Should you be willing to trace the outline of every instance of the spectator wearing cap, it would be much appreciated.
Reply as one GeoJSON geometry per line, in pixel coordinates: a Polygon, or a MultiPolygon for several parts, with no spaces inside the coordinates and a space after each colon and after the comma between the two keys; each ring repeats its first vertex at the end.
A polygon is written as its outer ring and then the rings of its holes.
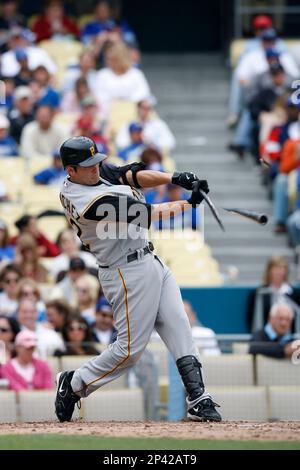
{"type": "Polygon", "coordinates": [[[12,316],[16,311],[18,304],[17,296],[19,284],[23,275],[23,274],[19,267],[15,264],[9,264],[3,268],[0,274],[0,285],[2,290],[0,293],[0,314],[8,316],[12,316]]]}
{"type": "MultiPolygon", "coordinates": [[[[14,349],[14,343],[16,335],[20,332],[20,328],[18,323],[14,317],[8,317],[4,315],[0,314],[0,342],[4,343],[5,347],[5,354],[6,360],[3,362],[5,363],[12,358],[15,352],[14,349]]],[[[1,376],[1,370],[0,373],[1,376]]]]}
{"type": "Polygon", "coordinates": [[[22,131],[20,143],[20,152],[23,157],[29,159],[34,157],[41,158],[51,156],[56,149],[59,148],[63,141],[67,138],[66,131],[54,122],[55,110],[50,105],[43,105],[37,108],[35,115],[35,119],[24,126],[22,131]]]}
{"type": "Polygon", "coordinates": [[[43,65],[39,65],[32,73],[32,77],[33,79],[39,87],[40,91],[39,92],[39,98],[35,104],[37,107],[45,105],[48,105],[55,109],[59,108],[60,102],[60,96],[58,92],[51,84],[51,76],[47,68],[43,65]]]}
{"type": "Polygon", "coordinates": [[[1,371],[2,377],[7,379],[9,382],[9,389],[17,392],[25,390],[49,390],[53,389],[53,380],[52,373],[46,361],[34,357],[34,353],[38,342],[37,335],[32,331],[26,330],[17,334],[15,341],[16,356],[10,360],[7,364],[3,365],[1,371]]]}
{"type": "Polygon", "coordinates": [[[34,34],[28,29],[17,27],[11,30],[9,34],[8,51],[3,54],[1,58],[1,72],[4,77],[16,77],[19,73],[21,68],[15,54],[15,49],[24,49],[28,57],[28,61],[29,69],[32,70],[36,69],[40,65],[44,65],[51,75],[56,73],[56,66],[46,51],[38,46],[33,45],[35,38],[34,34]]]}
{"type": "Polygon", "coordinates": [[[107,346],[115,341],[117,337],[117,331],[114,326],[113,311],[111,306],[104,296],[101,296],[98,300],[96,307],[96,316],[95,323],[93,329],[93,337],[95,341],[103,345],[107,346]]]}
{"type": "Polygon", "coordinates": [[[62,231],[59,235],[57,239],[56,243],[59,248],[61,252],[58,256],[52,259],[48,266],[49,269],[53,278],[56,279],[60,273],[68,271],[71,259],[77,257],[82,259],[89,270],[97,270],[98,266],[95,258],[90,252],[84,251],[80,251],[81,242],[80,241],[73,230],[68,228],[62,231]]]}
{"type": "Polygon", "coordinates": [[[39,322],[38,321],[38,312],[35,300],[23,298],[20,302],[17,309],[16,318],[22,330],[34,332],[37,337],[37,354],[42,357],[53,355],[56,350],[64,351],[64,344],[59,334],[52,329],[39,322]]]}
{"type": "Polygon", "coordinates": [[[25,125],[33,121],[34,118],[32,94],[29,87],[25,86],[20,86],[15,89],[13,97],[13,101],[14,105],[11,111],[9,112],[8,117],[10,121],[10,132],[11,136],[15,139],[18,144],[20,144],[21,134],[23,129],[25,125]]]}
{"type": "MultiPolygon", "coordinates": [[[[166,122],[156,116],[154,112],[153,99],[143,99],[137,103],[137,120],[143,128],[143,138],[146,145],[153,145],[162,150],[168,153],[176,147],[176,141],[174,136],[166,122]]],[[[121,150],[130,145],[130,135],[128,125],[124,125],[119,132],[116,139],[116,144],[119,150],[121,150]]]]}
{"type": "Polygon", "coordinates": [[[99,351],[94,347],[93,342],[92,330],[89,324],[85,319],[78,315],[72,315],[69,319],[62,331],[62,335],[65,343],[65,350],[62,354],[61,351],[57,351],[56,354],[57,356],[66,355],[99,355],[99,351]]]}
{"type": "Polygon", "coordinates": [[[135,161],[139,160],[142,152],[145,148],[143,137],[143,126],[137,122],[132,122],[128,127],[129,134],[130,138],[130,144],[118,152],[118,156],[123,160],[127,162],[128,161],[135,161]]]}
{"type": "Polygon", "coordinates": [[[59,299],[64,299],[68,301],[72,307],[77,307],[76,282],[79,278],[87,273],[87,269],[84,260],[79,257],[74,257],[70,259],[68,272],[64,274],[63,280],[62,278],[53,289],[50,295],[50,300],[59,299]]]}
{"type": "Polygon", "coordinates": [[[107,46],[105,50],[105,67],[100,70],[97,74],[95,85],[95,93],[97,101],[103,113],[104,117],[107,117],[111,103],[115,100],[122,100],[137,103],[142,100],[148,98],[151,94],[149,85],[143,72],[132,66],[127,47],[122,43],[118,42],[107,46]]]}
{"type": "Polygon", "coordinates": [[[33,178],[35,183],[43,185],[51,185],[60,186],[67,174],[62,165],[58,149],[57,151],[53,152],[52,165],[51,167],[48,167],[35,174],[33,178]]]}
{"type": "Polygon", "coordinates": [[[44,257],[54,257],[59,255],[60,251],[56,244],[52,242],[39,230],[37,222],[37,218],[28,214],[23,214],[15,223],[15,225],[19,231],[18,235],[11,238],[11,243],[16,244],[18,237],[24,234],[30,234],[35,240],[39,249],[39,254],[44,257]]]}
{"type": "Polygon", "coordinates": [[[3,264],[3,262],[10,262],[14,260],[15,256],[15,247],[14,245],[10,243],[10,240],[9,233],[7,225],[4,221],[0,219],[0,264],[3,264]]]}
{"type": "Polygon", "coordinates": [[[48,0],[46,3],[43,15],[38,16],[32,27],[33,32],[35,33],[37,42],[49,39],[62,39],[60,38],[78,39],[80,35],[79,28],[73,19],[65,14],[63,3],[59,0],[48,0]]]}
{"type": "Polygon", "coordinates": [[[20,68],[18,74],[14,78],[15,85],[16,87],[29,85],[32,79],[32,72],[29,67],[28,58],[28,56],[26,52],[26,49],[22,48],[16,48],[15,51],[15,56],[17,61],[20,66],[20,68]]]}
{"type": "Polygon", "coordinates": [[[0,157],[13,157],[18,156],[18,148],[17,144],[15,140],[10,134],[10,123],[8,119],[5,115],[0,115],[0,157]]]}

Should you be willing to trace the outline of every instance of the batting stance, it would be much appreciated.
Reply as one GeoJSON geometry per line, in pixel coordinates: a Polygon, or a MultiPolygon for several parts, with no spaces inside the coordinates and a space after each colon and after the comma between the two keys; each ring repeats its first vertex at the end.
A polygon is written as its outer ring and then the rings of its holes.
{"type": "Polygon", "coordinates": [[[106,155],[100,154],[92,140],[85,137],[73,137],[64,142],[59,150],[62,162],[68,173],[59,196],[67,218],[86,248],[94,254],[99,264],[99,279],[105,296],[112,305],[118,337],[102,354],[88,361],[77,370],[62,372],[57,375],[56,415],[60,421],[70,421],[77,401],[123,374],[138,361],[147,345],[154,328],[157,331],[175,360],[187,393],[188,417],[193,420],[204,421],[220,421],[221,417],[211,397],[205,390],[198,351],[193,341],[191,331],[178,286],[169,268],[154,254],[152,243],[147,240],[147,232],[152,220],[157,220],[186,210],[202,202],[199,188],[208,193],[207,180],[199,180],[195,174],[189,172],[172,174],[146,170],[141,162],[118,167],[104,163],[106,155]],[[171,183],[193,191],[190,199],[151,205],[147,204],[140,189],[171,183]]]}

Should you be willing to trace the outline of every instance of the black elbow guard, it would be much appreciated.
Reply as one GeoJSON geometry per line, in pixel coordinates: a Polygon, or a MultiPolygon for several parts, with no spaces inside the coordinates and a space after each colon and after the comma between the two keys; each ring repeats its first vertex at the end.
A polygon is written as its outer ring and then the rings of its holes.
{"type": "Polygon", "coordinates": [[[127,171],[131,171],[132,172],[132,176],[133,182],[136,188],[140,189],[141,187],[137,179],[137,174],[138,172],[146,169],[146,165],[142,162],[134,162],[134,163],[126,165],[120,168],[120,175],[124,184],[129,185],[130,185],[126,176],[127,171]]]}

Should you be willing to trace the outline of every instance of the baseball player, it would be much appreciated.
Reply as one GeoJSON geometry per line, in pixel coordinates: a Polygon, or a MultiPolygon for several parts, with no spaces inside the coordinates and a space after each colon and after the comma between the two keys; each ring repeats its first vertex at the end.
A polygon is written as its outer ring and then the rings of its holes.
{"type": "Polygon", "coordinates": [[[67,218],[84,245],[97,259],[99,266],[99,278],[105,297],[113,305],[115,323],[118,334],[117,340],[100,355],[88,361],[75,371],[62,372],[57,375],[56,414],[60,421],[70,421],[77,401],[128,371],[140,358],[155,328],[174,358],[186,389],[188,414],[189,419],[200,421],[220,421],[221,417],[210,395],[205,389],[199,355],[193,340],[187,316],[185,312],[179,288],[170,270],[154,252],[152,243],[147,240],[147,232],[152,220],[157,220],[189,209],[203,201],[199,189],[209,193],[207,180],[199,180],[195,174],[189,172],[173,174],[147,170],[141,162],[118,167],[104,162],[107,156],[99,153],[92,139],[80,136],[71,138],[64,142],[60,149],[61,162],[68,173],[61,190],[60,198],[67,218]],[[147,204],[140,189],[171,183],[193,191],[190,199],[151,205],[147,204]]]}

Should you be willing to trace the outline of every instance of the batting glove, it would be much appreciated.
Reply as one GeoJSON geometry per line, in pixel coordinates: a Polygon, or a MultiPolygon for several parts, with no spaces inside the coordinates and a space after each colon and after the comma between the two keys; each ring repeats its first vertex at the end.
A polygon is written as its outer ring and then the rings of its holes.
{"type": "Polygon", "coordinates": [[[190,198],[186,201],[194,207],[201,203],[204,198],[200,192],[201,189],[206,195],[209,191],[208,182],[205,180],[199,180],[193,183],[193,189],[190,198]]]}
{"type": "Polygon", "coordinates": [[[178,185],[188,190],[192,190],[193,188],[193,183],[194,183],[199,180],[196,174],[192,172],[181,172],[183,173],[178,172],[174,172],[172,179],[172,184],[178,185]]]}

